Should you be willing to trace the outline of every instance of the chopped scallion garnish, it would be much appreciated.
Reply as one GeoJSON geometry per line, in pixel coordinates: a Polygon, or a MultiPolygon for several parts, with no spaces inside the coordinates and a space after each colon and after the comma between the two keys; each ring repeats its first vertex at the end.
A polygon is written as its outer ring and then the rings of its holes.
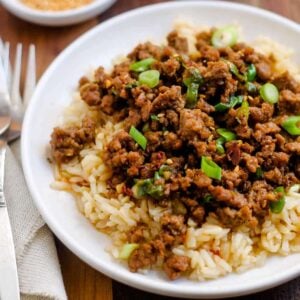
{"type": "Polygon", "coordinates": [[[227,47],[228,46],[230,47],[236,44],[238,39],[238,31],[237,27],[232,25],[228,25],[228,26],[223,27],[216,30],[213,34],[211,40],[212,45],[217,48],[227,47]]]}
{"type": "Polygon", "coordinates": [[[152,121],[159,121],[159,117],[156,115],[152,114],[150,117],[152,121]]]}
{"type": "Polygon", "coordinates": [[[272,212],[277,214],[281,212],[283,210],[285,203],[285,191],[283,187],[281,186],[279,187],[278,187],[274,190],[275,192],[283,194],[283,195],[279,200],[271,202],[270,204],[270,208],[272,212]]]}
{"type": "Polygon", "coordinates": [[[139,74],[139,83],[142,85],[146,85],[151,88],[152,88],[156,87],[159,83],[160,74],[159,71],[155,70],[147,70],[149,71],[145,71],[139,74]]]}
{"type": "Polygon", "coordinates": [[[138,130],[133,126],[131,126],[130,131],[129,133],[132,138],[140,145],[143,150],[145,150],[147,145],[147,140],[145,136],[138,130]]]}
{"type": "Polygon", "coordinates": [[[145,196],[146,194],[146,190],[148,186],[148,185],[152,184],[151,179],[147,179],[145,180],[136,180],[136,182],[134,186],[132,188],[133,196],[134,198],[139,199],[145,196]]]}
{"type": "Polygon", "coordinates": [[[154,181],[162,179],[161,178],[161,177],[159,173],[160,172],[155,172],[154,175],[154,181]]]}
{"type": "Polygon", "coordinates": [[[205,203],[209,203],[213,198],[213,196],[209,194],[206,194],[202,199],[202,201],[201,202],[205,204],[205,203]]]}
{"type": "Polygon", "coordinates": [[[140,61],[138,61],[130,65],[130,70],[132,71],[139,72],[143,72],[149,69],[150,69],[151,65],[155,62],[155,59],[153,58],[147,58],[140,61]]]}
{"type": "Polygon", "coordinates": [[[256,171],[255,176],[258,180],[259,179],[263,178],[263,171],[259,166],[256,171]]]}
{"type": "Polygon", "coordinates": [[[156,199],[158,199],[162,197],[164,193],[164,189],[163,185],[159,184],[155,184],[155,180],[161,179],[159,172],[155,172],[154,177],[155,178],[150,178],[142,180],[138,180],[132,188],[133,196],[134,198],[139,199],[147,195],[152,197],[156,199]]]}
{"type": "Polygon", "coordinates": [[[246,81],[246,76],[242,74],[241,75],[236,65],[230,61],[225,59],[222,60],[229,66],[229,68],[230,72],[236,76],[240,81],[246,81]]]}
{"type": "Polygon", "coordinates": [[[238,107],[237,113],[236,115],[237,119],[241,121],[244,117],[247,121],[249,117],[249,104],[245,99],[242,103],[241,107],[239,109],[238,107]]]}
{"type": "Polygon", "coordinates": [[[278,102],[279,98],[279,92],[276,86],[271,83],[267,83],[262,86],[261,85],[260,91],[260,95],[264,101],[269,102],[269,103],[274,104],[278,102]]]}
{"type": "Polygon", "coordinates": [[[147,190],[147,194],[155,199],[157,199],[162,197],[164,193],[164,189],[162,185],[155,185],[153,184],[149,186],[147,190]]]}
{"type": "Polygon", "coordinates": [[[202,85],[204,82],[204,80],[200,72],[197,68],[189,68],[189,71],[191,75],[191,77],[189,77],[191,81],[191,82],[196,83],[200,85],[202,85]]]}
{"type": "Polygon", "coordinates": [[[250,94],[254,94],[257,90],[256,86],[255,84],[251,82],[247,82],[246,84],[246,88],[247,90],[250,94]]]}
{"type": "Polygon", "coordinates": [[[291,135],[300,135],[300,116],[289,116],[291,117],[287,117],[283,122],[281,126],[291,135]]]}
{"type": "Polygon", "coordinates": [[[238,96],[231,96],[229,100],[229,103],[218,103],[218,104],[214,106],[216,111],[219,112],[223,112],[231,108],[233,108],[237,105],[240,105],[242,103],[244,96],[240,95],[238,96]]]}
{"type": "Polygon", "coordinates": [[[237,77],[240,76],[239,70],[238,70],[237,66],[233,63],[229,61],[227,61],[227,63],[229,66],[230,72],[237,76],[237,77]]]}
{"type": "Polygon", "coordinates": [[[215,179],[220,180],[222,176],[222,169],[214,162],[209,158],[204,156],[202,156],[201,159],[201,170],[209,177],[215,179]]]}
{"type": "Polygon", "coordinates": [[[216,130],[219,135],[224,138],[226,142],[228,142],[236,139],[236,134],[231,131],[227,130],[229,129],[223,128],[219,128],[216,130]]]}
{"type": "Polygon", "coordinates": [[[231,108],[230,103],[219,103],[214,106],[216,111],[219,112],[223,112],[231,108]]]}
{"type": "Polygon", "coordinates": [[[226,140],[222,137],[221,137],[217,139],[216,142],[216,149],[219,155],[220,154],[224,154],[225,152],[225,148],[224,150],[223,144],[224,144],[226,140]]]}
{"type": "Polygon", "coordinates": [[[127,260],[129,258],[133,251],[137,249],[138,247],[139,249],[139,244],[133,243],[129,243],[131,244],[124,244],[119,253],[119,259],[122,259],[127,260]]]}
{"type": "Polygon", "coordinates": [[[250,64],[248,67],[247,72],[247,80],[250,82],[254,81],[256,77],[257,71],[256,73],[256,68],[254,64],[250,64]]]}
{"type": "Polygon", "coordinates": [[[201,84],[202,86],[203,82],[203,78],[198,69],[194,68],[190,68],[189,71],[190,75],[191,76],[184,79],[183,82],[187,88],[187,92],[186,96],[187,104],[188,107],[193,107],[197,103],[198,97],[198,91],[201,84]]]}
{"type": "Polygon", "coordinates": [[[173,170],[170,166],[166,165],[162,165],[159,170],[159,172],[158,170],[160,176],[165,176],[163,175],[167,172],[172,172],[173,170]]]}
{"type": "Polygon", "coordinates": [[[188,107],[192,107],[197,103],[198,95],[199,84],[195,83],[192,82],[191,84],[187,86],[187,92],[186,96],[187,104],[188,107]]]}

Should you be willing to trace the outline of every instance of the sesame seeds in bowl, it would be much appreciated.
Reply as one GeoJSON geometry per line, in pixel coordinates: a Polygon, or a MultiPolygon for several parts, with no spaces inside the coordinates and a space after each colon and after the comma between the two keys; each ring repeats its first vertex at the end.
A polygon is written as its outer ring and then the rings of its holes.
{"type": "Polygon", "coordinates": [[[36,24],[50,26],[62,26],[71,25],[85,21],[94,17],[100,14],[109,8],[117,0],[53,0],[49,1],[29,0],[2,0],[2,5],[10,12],[21,19],[36,24]]]}

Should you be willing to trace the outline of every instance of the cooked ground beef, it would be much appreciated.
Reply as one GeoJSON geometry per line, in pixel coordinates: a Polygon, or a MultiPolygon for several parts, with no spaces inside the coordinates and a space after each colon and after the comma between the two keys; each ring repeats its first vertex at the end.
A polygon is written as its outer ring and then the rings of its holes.
{"type": "MultiPolygon", "coordinates": [[[[111,73],[106,73],[103,67],[96,69],[94,81],[83,78],[79,82],[81,98],[88,105],[108,116],[116,122],[124,121],[125,128],[114,135],[106,148],[103,158],[113,175],[107,182],[111,193],[116,192],[117,184],[124,182],[123,193],[135,201],[145,198],[171,210],[160,218],[161,233],[153,239],[147,239],[147,224],[140,224],[128,234],[128,243],[138,243],[139,247],[130,254],[128,262],[130,270],[135,272],[142,268],[154,266],[159,260],[170,280],[179,277],[181,273],[189,271],[190,258],[172,254],[172,247],[184,242],[188,221],[192,220],[200,227],[209,213],[216,214],[221,222],[229,228],[244,224],[254,228],[269,211],[270,204],[283,196],[274,190],[281,185],[286,191],[292,184],[300,182],[300,138],[289,134],[284,128],[283,123],[288,117],[300,114],[300,86],[288,72],[280,75],[273,74],[274,59],[258,53],[248,45],[240,43],[232,47],[214,48],[211,43],[212,30],[199,33],[196,38],[198,54],[188,55],[188,41],[173,30],[167,37],[168,45],[160,47],[149,42],[137,46],[128,56],[126,61],[115,65],[111,73]],[[140,84],[139,73],[132,70],[132,64],[148,58],[154,59],[146,68],[159,71],[160,78],[152,89],[146,84],[140,84]],[[266,83],[274,83],[280,95],[278,103],[266,102],[258,90],[266,83]],[[252,89],[247,88],[245,76],[251,63],[256,67],[256,76],[251,79],[252,89]],[[214,162],[220,170],[218,175],[201,167],[203,159],[214,162]],[[146,148],[130,132],[133,125],[147,142],[146,148]],[[231,138],[221,137],[220,128],[230,131],[231,138]]],[[[95,124],[91,119],[85,119],[80,128],[54,128],[51,142],[53,157],[59,163],[67,161],[77,156],[86,145],[95,141],[95,124]]]]}
{"type": "Polygon", "coordinates": [[[173,280],[179,277],[181,274],[182,273],[188,270],[190,262],[190,258],[185,256],[171,255],[173,256],[168,257],[165,262],[164,265],[164,269],[168,277],[172,280],[173,280]]]}
{"type": "Polygon", "coordinates": [[[53,157],[58,163],[66,162],[77,156],[86,144],[94,143],[95,137],[95,124],[93,120],[89,118],[85,118],[82,122],[81,127],[77,127],[61,128],[55,127],[51,136],[51,145],[53,157]]]}

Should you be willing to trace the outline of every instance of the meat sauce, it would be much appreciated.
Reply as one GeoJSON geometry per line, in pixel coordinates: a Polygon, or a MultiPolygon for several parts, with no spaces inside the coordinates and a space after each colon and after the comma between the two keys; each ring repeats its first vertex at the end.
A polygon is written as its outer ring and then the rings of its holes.
{"type": "MultiPolygon", "coordinates": [[[[185,237],[187,220],[191,218],[200,227],[209,213],[214,212],[225,226],[233,227],[243,223],[253,228],[269,213],[272,203],[277,203],[290,186],[300,181],[300,137],[288,133],[282,125],[285,119],[300,114],[300,86],[288,72],[278,75],[273,74],[273,60],[258,53],[247,44],[238,43],[231,47],[216,48],[211,45],[212,31],[197,34],[197,55],[188,55],[188,41],[173,30],[168,37],[168,45],[161,47],[148,42],[139,45],[129,54],[127,60],[115,66],[110,74],[101,67],[96,70],[94,82],[82,77],[80,84],[81,97],[88,105],[98,109],[118,122],[124,121],[125,129],[114,135],[104,154],[104,160],[114,173],[108,183],[113,191],[119,182],[125,182],[123,191],[135,201],[145,197],[162,206],[166,203],[172,203],[172,213],[164,215],[160,220],[162,231],[155,239],[149,241],[143,237],[143,223],[130,233],[128,241],[138,242],[141,246],[133,252],[128,261],[130,269],[135,272],[139,269],[153,265],[161,258],[163,262],[163,268],[171,280],[188,270],[190,261],[188,257],[173,255],[171,248],[182,243],[185,237]],[[148,69],[160,71],[159,83],[153,88],[139,82],[139,72],[132,70],[132,64],[150,58],[154,59],[148,69]],[[264,100],[260,92],[265,83],[273,83],[279,94],[279,102],[273,103],[264,100]],[[203,156],[221,169],[221,177],[211,176],[201,165],[203,156]],[[144,150],[130,133],[133,126],[148,141],[144,150]],[[192,103],[188,100],[192,81],[196,84],[196,100],[192,103]],[[250,65],[257,71],[249,84],[245,76],[250,65]],[[218,128],[228,131],[232,138],[223,139],[218,128]]],[[[59,163],[68,161],[78,155],[80,150],[95,139],[95,121],[84,120],[81,128],[54,128],[51,142],[54,159],[59,163]]]]}

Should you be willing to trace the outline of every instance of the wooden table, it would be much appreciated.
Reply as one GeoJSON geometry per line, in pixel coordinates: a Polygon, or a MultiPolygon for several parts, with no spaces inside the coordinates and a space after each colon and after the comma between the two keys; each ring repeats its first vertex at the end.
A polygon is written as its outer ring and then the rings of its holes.
{"type": "MultiPolygon", "coordinates": [[[[25,52],[29,43],[34,43],[37,47],[38,76],[40,76],[55,57],[71,42],[87,30],[109,18],[128,10],[148,4],[152,3],[165,2],[157,0],[119,0],[115,5],[102,15],[87,22],[76,26],[61,28],[50,28],[33,25],[20,20],[11,15],[0,6],[0,36],[6,40],[11,42],[13,47],[18,42],[22,42],[25,46],[25,52]]],[[[161,300],[166,298],[139,291],[125,286],[119,283],[115,282],[88,266],[73,254],[63,245],[57,239],[57,246],[67,293],[70,300],[109,300],[113,299],[120,300],[144,300],[156,299],[161,300]]],[[[232,2],[238,2],[245,3],[270,10],[294,20],[300,23],[300,0],[238,0],[232,2]]],[[[284,294],[289,287],[286,285],[259,294],[245,297],[238,298],[241,300],[275,299],[279,300],[284,299],[278,296],[284,294]]]]}

